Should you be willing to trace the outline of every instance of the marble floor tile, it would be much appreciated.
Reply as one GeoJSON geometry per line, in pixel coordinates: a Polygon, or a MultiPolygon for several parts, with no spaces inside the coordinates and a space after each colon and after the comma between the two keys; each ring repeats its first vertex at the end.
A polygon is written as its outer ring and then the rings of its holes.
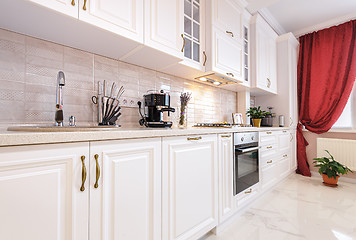
{"type": "Polygon", "coordinates": [[[205,240],[267,240],[272,239],[277,240],[281,239],[334,240],[356,240],[356,183],[340,182],[338,188],[331,188],[323,185],[321,179],[316,177],[308,178],[298,175],[293,175],[281,183],[274,189],[257,200],[252,206],[231,225],[218,235],[211,234],[203,238],[205,240]]]}

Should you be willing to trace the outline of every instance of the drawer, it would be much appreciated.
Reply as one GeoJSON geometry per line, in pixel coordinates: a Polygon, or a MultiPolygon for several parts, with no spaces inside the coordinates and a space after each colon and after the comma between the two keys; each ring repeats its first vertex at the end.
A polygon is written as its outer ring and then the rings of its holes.
{"type": "Polygon", "coordinates": [[[260,185],[258,182],[257,184],[256,184],[241,192],[234,197],[235,201],[235,207],[238,208],[247,204],[252,200],[253,200],[256,195],[258,194],[260,185]]]}
{"type": "Polygon", "coordinates": [[[272,166],[270,165],[274,165],[278,162],[277,161],[276,157],[272,157],[268,158],[265,158],[260,160],[260,165],[262,169],[265,167],[272,166]]]}
{"type": "Polygon", "coordinates": [[[266,132],[260,132],[260,146],[263,146],[271,144],[277,144],[278,142],[278,134],[275,133],[277,132],[272,131],[268,131],[266,132]]]}
{"type": "Polygon", "coordinates": [[[284,151],[279,151],[276,156],[276,159],[279,160],[287,159],[288,158],[289,160],[290,156],[290,151],[288,150],[284,151]]]}
{"type": "Polygon", "coordinates": [[[283,178],[284,177],[288,175],[289,174],[290,166],[290,159],[288,158],[284,158],[277,163],[278,167],[279,176],[283,178]]]}
{"type": "Polygon", "coordinates": [[[277,144],[273,144],[269,145],[266,145],[262,147],[261,146],[259,151],[260,153],[260,158],[264,158],[268,157],[267,158],[272,156],[276,156],[277,152],[278,153],[277,149],[277,144]]]}
{"type": "Polygon", "coordinates": [[[284,132],[280,131],[282,132],[278,135],[278,145],[279,151],[285,151],[289,150],[290,146],[290,136],[289,131],[282,131],[284,132]]]}
{"type": "Polygon", "coordinates": [[[265,167],[261,170],[261,174],[262,190],[268,189],[269,188],[275,185],[275,184],[278,180],[279,175],[278,174],[278,169],[277,164],[272,164],[271,166],[267,166],[265,167]]]}

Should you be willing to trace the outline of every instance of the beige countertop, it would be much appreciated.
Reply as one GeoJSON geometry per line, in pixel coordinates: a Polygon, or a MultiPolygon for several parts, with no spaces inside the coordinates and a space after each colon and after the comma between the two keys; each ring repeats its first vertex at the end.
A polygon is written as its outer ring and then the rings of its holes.
{"type": "Polygon", "coordinates": [[[55,132],[43,132],[35,131],[37,132],[21,131],[7,131],[6,128],[0,130],[0,146],[9,146],[20,145],[37,144],[58,143],[90,141],[111,140],[141,138],[163,137],[191,135],[229,133],[251,131],[266,131],[289,130],[289,127],[263,127],[259,128],[251,127],[217,128],[206,128],[190,127],[185,129],[180,129],[176,128],[170,129],[135,128],[121,128],[102,130],[95,130],[88,128],[81,128],[81,131],[55,132]]]}

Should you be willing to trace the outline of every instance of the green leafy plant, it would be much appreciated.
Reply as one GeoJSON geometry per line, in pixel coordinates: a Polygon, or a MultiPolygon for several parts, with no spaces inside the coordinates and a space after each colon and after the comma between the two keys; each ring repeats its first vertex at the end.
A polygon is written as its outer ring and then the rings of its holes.
{"type": "Polygon", "coordinates": [[[349,168],[336,161],[332,155],[330,154],[328,150],[325,150],[328,154],[331,157],[314,158],[315,161],[313,161],[315,167],[319,167],[319,173],[322,174],[326,174],[329,178],[333,177],[335,180],[338,175],[340,174],[343,175],[349,173],[347,172],[352,172],[349,168]]]}
{"type": "Polygon", "coordinates": [[[266,117],[267,114],[270,114],[270,112],[265,111],[261,110],[261,106],[257,106],[259,107],[250,107],[250,109],[246,112],[247,116],[252,118],[253,119],[261,119],[265,117],[266,117]]]}

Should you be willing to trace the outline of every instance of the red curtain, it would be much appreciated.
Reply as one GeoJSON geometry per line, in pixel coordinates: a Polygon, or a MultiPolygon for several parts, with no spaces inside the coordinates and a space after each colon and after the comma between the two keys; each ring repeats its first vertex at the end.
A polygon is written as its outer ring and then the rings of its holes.
{"type": "Polygon", "coordinates": [[[297,172],[305,176],[311,176],[306,155],[306,147],[308,143],[303,136],[302,125],[311,132],[320,134],[328,131],[338,119],[342,113],[351,93],[356,77],[356,19],[346,23],[316,32],[311,33],[300,37],[300,47],[298,65],[298,99],[299,121],[297,132],[297,159],[298,165],[297,172]]]}

